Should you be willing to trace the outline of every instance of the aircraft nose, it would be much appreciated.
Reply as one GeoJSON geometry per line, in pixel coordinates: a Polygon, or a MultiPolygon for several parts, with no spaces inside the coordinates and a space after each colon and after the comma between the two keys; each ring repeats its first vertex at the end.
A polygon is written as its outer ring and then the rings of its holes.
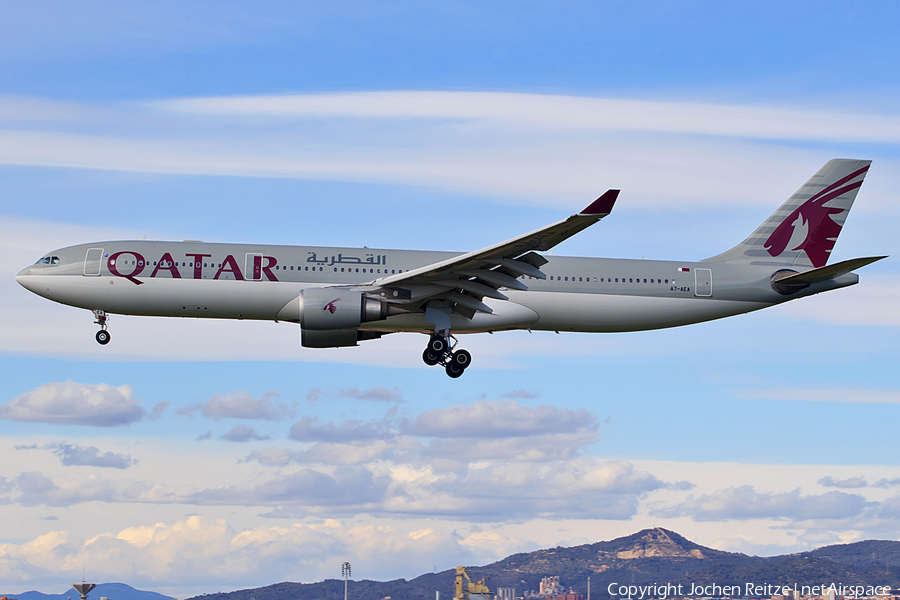
{"type": "Polygon", "coordinates": [[[34,291],[33,284],[35,281],[32,276],[34,269],[30,266],[21,270],[16,276],[16,281],[21,285],[30,291],[34,291]]]}

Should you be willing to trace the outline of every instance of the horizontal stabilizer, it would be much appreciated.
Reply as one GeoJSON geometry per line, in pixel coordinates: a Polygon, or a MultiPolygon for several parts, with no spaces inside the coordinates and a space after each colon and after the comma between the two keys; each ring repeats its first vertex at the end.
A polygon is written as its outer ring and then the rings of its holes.
{"type": "Polygon", "coordinates": [[[852,259],[800,273],[792,273],[786,272],[775,276],[772,281],[773,284],[793,286],[791,285],[807,285],[821,282],[833,279],[879,260],[886,258],[886,256],[878,256],[852,259]]]}

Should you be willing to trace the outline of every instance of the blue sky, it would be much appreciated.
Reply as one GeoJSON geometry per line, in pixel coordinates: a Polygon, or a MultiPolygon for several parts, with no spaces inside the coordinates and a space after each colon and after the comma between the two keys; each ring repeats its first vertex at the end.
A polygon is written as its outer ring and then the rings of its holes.
{"type": "Polygon", "coordinates": [[[89,580],[117,580],[177,596],[336,576],[347,559],[359,578],[387,579],[465,564],[482,564],[521,550],[598,541],[661,525],[716,548],[767,555],[900,534],[900,475],[891,438],[900,413],[897,334],[900,275],[893,257],[862,269],[860,285],[728,320],[665,331],[604,335],[515,332],[462,338],[475,362],[459,381],[421,364],[422,336],[402,334],[340,350],[305,350],[293,325],[112,316],[112,344],[98,347],[90,314],[36,297],[14,283],[15,272],[54,248],[97,240],[141,238],[455,250],[474,250],[558,220],[613,186],[623,190],[613,215],[555,249],[556,254],[696,260],[717,254],[743,239],[830,157],[873,159],[874,163],[835,249],[835,259],[896,253],[899,128],[895,3],[874,3],[851,11],[839,3],[467,3],[174,3],[56,3],[4,5],[0,28],[0,230],[5,262],[0,279],[0,516],[5,525],[0,544],[0,592],[60,591],[84,569],[89,580]]]}

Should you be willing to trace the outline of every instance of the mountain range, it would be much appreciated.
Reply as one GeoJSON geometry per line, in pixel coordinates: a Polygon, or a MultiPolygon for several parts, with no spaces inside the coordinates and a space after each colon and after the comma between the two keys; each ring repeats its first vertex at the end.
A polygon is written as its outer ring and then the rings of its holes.
{"type": "MultiPolygon", "coordinates": [[[[851,585],[900,587],[900,541],[868,541],[823,547],[809,552],[770,557],[760,557],[717,550],[699,545],[674,532],[659,527],[609,541],[564,548],[560,547],[513,555],[485,566],[467,567],[467,571],[473,580],[488,576],[491,591],[501,587],[513,587],[519,597],[529,590],[538,590],[541,579],[548,576],[559,576],[561,585],[585,596],[590,576],[592,598],[609,598],[607,591],[609,584],[681,584],[686,594],[692,585],[738,585],[743,590],[746,583],[784,585],[851,585]]],[[[447,600],[453,597],[454,568],[442,572],[425,574],[411,580],[401,579],[384,582],[365,580],[349,582],[349,597],[354,600],[433,600],[437,591],[447,600]]],[[[284,582],[264,587],[198,596],[189,600],[340,600],[343,596],[343,580],[332,579],[308,584],[284,582]]]]}
{"type": "MultiPolygon", "coordinates": [[[[114,600],[176,600],[170,597],[155,592],[139,590],[122,583],[104,583],[98,585],[88,595],[88,600],[99,600],[104,597],[114,600]]],[[[35,591],[29,591],[17,594],[0,594],[0,596],[6,596],[11,599],[20,600],[79,600],[79,593],[72,588],[58,594],[47,594],[35,591]]]]}

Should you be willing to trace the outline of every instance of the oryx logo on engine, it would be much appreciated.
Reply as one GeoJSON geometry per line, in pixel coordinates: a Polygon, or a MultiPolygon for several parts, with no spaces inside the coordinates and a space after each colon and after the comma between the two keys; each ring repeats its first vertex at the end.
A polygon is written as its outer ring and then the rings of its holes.
{"type": "Polygon", "coordinates": [[[337,309],[335,303],[340,301],[342,298],[338,297],[324,305],[323,310],[329,312],[333,315],[337,309]]]}

